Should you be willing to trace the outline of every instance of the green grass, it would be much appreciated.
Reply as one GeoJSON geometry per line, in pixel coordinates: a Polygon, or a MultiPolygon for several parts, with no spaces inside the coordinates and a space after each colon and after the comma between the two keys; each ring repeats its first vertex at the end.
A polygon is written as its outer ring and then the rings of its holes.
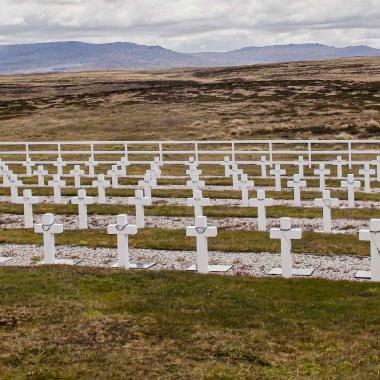
{"type": "MultiPolygon", "coordinates": [[[[267,208],[267,216],[273,218],[288,217],[313,219],[322,217],[322,208],[308,208],[285,206],[273,206],[267,208]]],[[[215,206],[206,206],[204,209],[204,215],[211,217],[234,217],[241,218],[246,217],[253,218],[257,217],[257,209],[253,207],[215,206]]],[[[171,217],[194,216],[193,207],[162,204],[164,205],[145,206],[145,215],[150,216],[167,216],[171,217]]],[[[379,211],[375,208],[357,208],[353,209],[332,209],[332,219],[346,219],[365,220],[379,216],[379,211]]],[[[105,204],[88,205],[88,215],[116,215],[120,213],[134,214],[134,206],[105,204]]],[[[33,210],[35,214],[51,213],[63,215],[71,215],[79,213],[76,205],[50,204],[43,203],[34,205],[33,210]]],[[[23,206],[19,204],[5,203],[0,203],[0,210],[5,214],[23,214],[23,206]]]]}
{"type": "Polygon", "coordinates": [[[78,379],[151,379],[155,378],[172,379],[184,378],[189,379],[328,379],[332,378],[359,379],[374,379],[380,376],[378,332],[380,328],[380,285],[371,283],[332,282],[312,279],[303,280],[263,279],[167,272],[130,272],[61,267],[37,268],[0,268],[0,373],[3,380],[78,379]]]}
{"type": "MultiPolygon", "coordinates": [[[[352,255],[369,256],[369,243],[358,240],[358,235],[345,234],[343,235],[319,233],[308,231],[303,233],[302,240],[293,240],[293,253],[311,253],[331,255],[352,255]]],[[[279,252],[280,245],[278,240],[270,240],[268,232],[229,230],[219,230],[217,237],[209,239],[209,250],[236,252],[279,252]]],[[[144,228],[139,230],[138,235],[130,236],[129,241],[130,247],[163,250],[195,250],[195,238],[185,236],[185,229],[174,230],[158,228],[144,228]]],[[[108,235],[104,229],[94,230],[67,230],[62,234],[56,235],[56,244],[65,245],[99,247],[116,247],[116,238],[112,235],[108,235]]],[[[34,234],[32,230],[20,229],[1,229],[0,234],[0,243],[25,244],[42,244],[42,234],[34,234]]]]}

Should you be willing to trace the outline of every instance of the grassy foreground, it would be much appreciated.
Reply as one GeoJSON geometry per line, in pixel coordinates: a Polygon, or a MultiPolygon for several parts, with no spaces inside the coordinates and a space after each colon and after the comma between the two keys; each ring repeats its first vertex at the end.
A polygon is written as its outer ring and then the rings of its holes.
{"type": "Polygon", "coordinates": [[[190,378],[194,379],[213,378],[227,379],[340,378],[359,379],[380,377],[378,332],[380,328],[380,284],[339,282],[309,279],[305,280],[262,279],[163,272],[134,272],[95,270],[84,268],[45,267],[36,269],[2,268],[0,272],[0,369],[1,379],[69,379],[190,378]]]}
{"type": "MultiPolygon", "coordinates": [[[[292,240],[292,253],[309,253],[325,255],[346,255],[369,256],[369,243],[365,241],[359,241],[357,234],[329,234],[310,231],[304,231],[301,240],[292,240]]],[[[219,230],[217,237],[208,239],[209,250],[231,252],[280,252],[280,240],[269,239],[269,232],[235,230],[219,230]]],[[[187,237],[184,229],[143,228],[139,230],[138,234],[129,237],[129,247],[134,248],[139,248],[163,250],[195,250],[195,237],[187,237]]],[[[56,244],[61,245],[101,247],[116,247],[116,239],[114,235],[108,235],[104,229],[96,229],[94,230],[69,230],[56,236],[56,244]]],[[[36,234],[30,229],[0,229],[0,243],[19,244],[42,244],[42,234],[36,234]]]]}

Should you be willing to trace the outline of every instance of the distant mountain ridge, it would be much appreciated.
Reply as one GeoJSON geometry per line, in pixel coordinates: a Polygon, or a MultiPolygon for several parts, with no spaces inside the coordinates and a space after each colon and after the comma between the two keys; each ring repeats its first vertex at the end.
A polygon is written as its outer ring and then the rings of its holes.
{"type": "Polygon", "coordinates": [[[340,48],[319,44],[300,44],[278,45],[259,47],[254,46],[225,52],[182,53],[156,46],[141,45],[127,42],[119,42],[103,44],[94,44],[71,41],[66,42],[58,42],[14,45],[0,45],[0,74],[25,73],[35,73],[65,71],[82,71],[116,69],[142,69],[219,66],[247,65],[251,64],[330,59],[360,56],[365,57],[380,56],[380,50],[366,46],[352,46],[340,48]]]}

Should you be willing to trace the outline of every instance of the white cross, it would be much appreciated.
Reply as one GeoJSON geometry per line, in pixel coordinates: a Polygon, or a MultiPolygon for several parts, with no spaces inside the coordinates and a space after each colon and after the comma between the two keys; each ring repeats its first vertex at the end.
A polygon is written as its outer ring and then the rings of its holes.
{"type": "Polygon", "coordinates": [[[200,188],[205,186],[205,181],[201,181],[199,178],[199,175],[195,174],[194,173],[191,179],[191,180],[186,182],[186,186],[194,190],[196,190],[200,189],[200,188]]]}
{"type": "Polygon", "coordinates": [[[320,187],[320,191],[326,190],[325,189],[325,177],[326,175],[330,175],[330,170],[326,168],[325,169],[325,164],[321,163],[320,165],[319,163],[319,168],[314,170],[314,174],[319,176],[320,187]]]}
{"type": "Polygon", "coordinates": [[[208,198],[203,198],[202,195],[202,191],[200,190],[194,190],[193,194],[193,198],[187,198],[187,206],[191,207],[192,205],[194,208],[194,215],[196,219],[199,216],[203,216],[203,207],[205,206],[209,206],[210,204],[210,199],[208,198]]]}
{"type": "Polygon", "coordinates": [[[48,173],[48,171],[44,169],[43,165],[38,165],[37,170],[36,170],[32,173],[35,175],[37,175],[38,179],[38,186],[40,187],[44,187],[45,184],[44,179],[45,175],[49,174],[48,173]]]}
{"type": "Polygon", "coordinates": [[[217,237],[217,227],[212,226],[212,227],[207,226],[207,218],[204,216],[200,216],[195,219],[195,226],[190,226],[186,227],[186,236],[196,236],[196,249],[197,253],[196,262],[196,270],[200,273],[209,273],[208,260],[208,243],[207,241],[208,237],[217,237]]]}
{"type": "Polygon", "coordinates": [[[305,188],[306,186],[306,181],[302,180],[301,181],[300,174],[294,174],[293,179],[293,181],[288,181],[287,183],[287,187],[292,188],[294,188],[294,205],[298,207],[302,206],[301,205],[301,188],[305,188]]]}
{"type": "Polygon", "coordinates": [[[33,197],[32,194],[31,190],[27,189],[26,188],[23,192],[23,196],[21,197],[17,197],[16,202],[18,204],[23,204],[24,214],[24,227],[27,228],[33,228],[33,204],[35,204],[39,203],[39,198],[37,197],[33,197]]]}
{"type": "Polygon", "coordinates": [[[195,160],[193,156],[191,156],[186,164],[187,165],[189,169],[187,170],[193,171],[197,170],[197,166],[198,164],[195,160]]]}
{"type": "Polygon", "coordinates": [[[230,172],[232,176],[233,185],[233,189],[237,190],[237,185],[239,177],[239,175],[243,174],[243,170],[239,169],[237,164],[233,164],[232,163],[230,172]]]}
{"type": "Polygon", "coordinates": [[[298,173],[300,177],[300,178],[304,178],[304,166],[307,166],[308,164],[304,159],[304,157],[303,156],[299,156],[297,161],[298,169],[298,173]]]}
{"type": "Polygon", "coordinates": [[[127,166],[129,166],[131,165],[127,157],[126,158],[125,156],[121,158],[119,163],[120,167],[120,172],[123,177],[127,176],[127,166]]]}
{"type": "Polygon", "coordinates": [[[364,192],[369,193],[371,190],[371,184],[370,186],[371,179],[371,175],[377,174],[375,170],[370,168],[370,163],[365,163],[364,166],[364,168],[359,170],[359,174],[364,176],[364,192]]]}
{"type": "Polygon", "coordinates": [[[347,188],[348,198],[348,207],[351,208],[355,208],[355,188],[360,188],[361,184],[361,182],[359,181],[355,181],[354,176],[353,174],[348,174],[347,179],[348,180],[342,181],[341,182],[341,187],[343,188],[347,188]]]}
{"type": "MultiPolygon", "coordinates": [[[[34,233],[43,233],[44,249],[44,257],[43,264],[55,264],[62,263],[55,258],[55,234],[59,234],[63,232],[63,225],[61,224],[54,223],[54,215],[49,213],[42,216],[42,224],[34,224],[34,233]]],[[[66,261],[65,264],[69,264],[66,261]]]]}
{"type": "Polygon", "coordinates": [[[106,196],[105,189],[109,187],[110,187],[110,181],[106,180],[104,175],[103,174],[99,174],[97,177],[97,180],[93,181],[92,184],[93,187],[97,187],[98,199],[98,203],[99,203],[103,204],[106,203],[106,196]]]}
{"type": "Polygon", "coordinates": [[[88,167],[89,175],[91,177],[95,177],[95,168],[98,164],[98,162],[94,160],[94,157],[92,156],[90,156],[87,163],[84,164],[88,167]]]}
{"type": "Polygon", "coordinates": [[[28,157],[23,164],[24,167],[26,167],[26,174],[29,176],[33,175],[32,174],[32,169],[35,165],[35,162],[32,161],[30,157],[28,157]]]}
{"type": "Polygon", "coordinates": [[[322,198],[316,198],[314,201],[314,205],[317,207],[322,207],[323,213],[323,231],[327,233],[330,233],[332,229],[331,216],[331,208],[339,206],[339,199],[335,198],[331,198],[330,191],[331,190],[323,190],[322,194],[322,198]]]}
{"type": "Polygon", "coordinates": [[[126,269],[130,269],[129,256],[129,246],[128,235],[136,235],[138,231],[137,225],[128,224],[128,219],[127,215],[121,214],[116,217],[116,224],[112,224],[108,225],[107,230],[107,234],[113,234],[117,235],[117,244],[118,260],[117,267],[126,269]]]}
{"type": "Polygon", "coordinates": [[[286,175],[286,170],[281,169],[281,165],[277,163],[274,168],[270,170],[270,174],[275,176],[275,191],[279,192],[279,190],[280,192],[282,187],[281,182],[281,175],[286,175]]]}
{"type": "Polygon", "coordinates": [[[377,159],[372,162],[374,166],[375,164],[376,166],[376,180],[379,181],[380,181],[380,156],[378,156],[375,158],[377,159]]]}
{"type": "Polygon", "coordinates": [[[74,165],[73,171],[72,169],[69,173],[69,174],[74,177],[74,186],[77,190],[78,189],[81,187],[81,176],[84,175],[84,170],[81,170],[80,165],[74,165]]]}
{"type": "Polygon", "coordinates": [[[23,185],[22,182],[23,181],[18,180],[17,176],[15,174],[11,174],[9,177],[9,183],[11,195],[11,202],[16,202],[18,195],[18,187],[23,185]]]}
{"type": "Polygon", "coordinates": [[[249,191],[249,190],[253,189],[254,185],[254,181],[249,181],[248,179],[248,175],[246,174],[242,174],[239,181],[237,183],[236,188],[240,190],[241,190],[242,196],[242,203],[244,207],[248,207],[249,191]]]}
{"type": "Polygon", "coordinates": [[[148,206],[152,204],[152,199],[149,197],[144,197],[144,193],[143,190],[135,190],[135,196],[133,197],[128,197],[127,200],[127,204],[136,206],[135,207],[136,215],[136,224],[138,228],[143,228],[145,225],[144,210],[144,206],[148,206]]]}
{"type": "Polygon", "coordinates": [[[266,170],[266,166],[268,165],[267,161],[266,156],[261,156],[260,160],[261,172],[261,176],[262,178],[266,178],[267,176],[266,170]]]}
{"type": "Polygon", "coordinates": [[[120,176],[120,172],[117,165],[112,165],[112,169],[107,171],[107,175],[111,177],[111,180],[112,188],[119,188],[118,179],[120,176]]]}
{"type": "Polygon", "coordinates": [[[337,177],[338,179],[342,179],[343,177],[343,166],[347,165],[347,161],[346,161],[341,158],[343,157],[339,155],[335,161],[333,161],[333,163],[337,168],[337,177]]]}
{"type": "Polygon", "coordinates": [[[156,179],[152,179],[149,173],[148,173],[144,175],[144,179],[139,181],[138,182],[138,186],[143,188],[145,197],[151,198],[152,197],[151,192],[152,188],[156,188],[157,187],[157,183],[156,179]]]}
{"type": "Polygon", "coordinates": [[[66,163],[62,160],[61,156],[60,158],[59,156],[53,164],[57,169],[56,174],[59,174],[57,175],[62,176],[63,174],[63,167],[67,166],[66,165],[66,163]]]}
{"type": "Polygon", "coordinates": [[[231,172],[231,167],[232,163],[229,156],[225,156],[223,161],[221,164],[223,167],[224,165],[225,177],[230,177],[232,173],[231,172]]]}
{"type": "Polygon", "coordinates": [[[54,174],[52,180],[48,181],[48,186],[53,187],[53,195],[54,203],[62,203],[61,188],[65,186],[67,184],[66,183],[63,179],[62,181],[59,174],[54,174]]]}
{"type": "Polygon", "coordinates": [[[161,172],[160,168],[157,164],[156,162],[151,162],[150,165],[150,170],[147,171],[150,172],[152,177],[153,178],[157,179],[158,178],[161,176],[161,172]]]}
{"type": "Polygon", "coordinates": [[[302,239],[302,230],[298,228],[291,229],[291,218],[280,218],[280,228],[274,228],[270,229],[270,239],[280,239],[281,243],[281,268],[275,268],[268,274],[281,274],[285,278],[290,278],[294,275],[300,275],[309,276],[313,273],[314,269],[293,269],[292,256],[291,252],[292,250],[292,239],[302,239]]]}
{"type": "Polygon", "coordinates": [[[196,167],[192,167],[188,170],[186,170],[186,174],[190,176],[190,178],[194,178],[192,177],[197,176],[199,177],[202,173],[202,171],[197,169],[196,167]]]}
{"type": "Polygon", "coordinates": [[[371,219],[370,224],[370,230],[359,230],[359,240],[366,241],[370,241],[371,264],[371,268],[370,272],[366,271],[358,271],[355,277],[360,278],[368,278],[374,281],[380,281],[380,219],[371,219]]]}
{"type": "Polygon", "coordinates": [[[249,206],[252,207],[257,207],[258,223],[258,230],[261,231],[266,231],[266,207],[269,206],[273,206],[274,203],[272,198],[270,198],[266,199],[265,194],[265,190],[259,189],[261,190],[257,190],[257,197],[249,200],[249,206]]]}
{"type": "Polygon", "coordinates": [[[13,173],[12,170],[9,169],[7,165],[3,165],[0,172],[3,177],[3,186],[7,187],[10,186],[9,178],[12,173],[13,173]]]}
{"type": "Polygon", "coordinates": [[[82,189],[78,190],[78,195],[77,197],[73,197],[71,198],[71,202],[72,204],[76,204],[78,205],[79,225],[79,229],[87,229],[88,227],[87,206],[87,205],[95,203],[94,202],[94,198],[92,197],[87,197],[86,194],[86,190],[82,189]]]}

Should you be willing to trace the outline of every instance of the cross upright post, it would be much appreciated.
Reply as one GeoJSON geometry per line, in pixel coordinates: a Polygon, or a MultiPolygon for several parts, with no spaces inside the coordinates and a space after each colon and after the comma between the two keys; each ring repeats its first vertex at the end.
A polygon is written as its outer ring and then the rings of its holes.
{"type": "Polygon", "coordinates": [[[78,206],[79,225],[79,229],[88,229],[87,205],[95,203],[94,202],[94,198],[92,197],[87,197],[86,194],[86,190],[82,189],[81,189],[77,191],[79,192],[77,197],[72,197],[71,202],[73,204],[77,204],[78,206]]]}
{"type": "Polygon", "coordinates": [[[324,189],[325,191],[325,177],[326,175],[330,175],[330,170],[325,167],[325,164],[321,163],[320,165],[319,163],[319,168],[314,170],[314,174],[317,175],[319,175],[320,189],[321,193],[324,189]]]}
{"type": "Polygon", "coordinates": [[[316,198],[314,201],[314,205],[317,207],[322,207],[323,213],[323,232],[328,233],[330,233],[332,230],[331,215],[331,211],[333,207],[335,207],[339,206],[339,199],[335,198],[331,198],[330,191],[331,190],[323,190],[322,194],[322,198],[316,198]]]}
{"type": "Polygon", "coordinates": [[[343,188],[347,188],[348,200],[348,207],[351,208],[355,208],[355,190],[356,188],[360,188],[361,184],[361,182],[360,181],[356,181],[353,174],[348,174],[347,179],[348,180],[342,181],[341,182],[341,187],[343,188]]]}
{"type": "Polygon", "coordinates": [[[38,186],[40,187],[44,187],[45,185],[45,181],[44,179],[47,174],[48,176],[48,171],[44,169],[43,165],[38,165],[37,170],[36,170],[32,173],[35,175],[37,175],[38,181],[38,186]]]}
{"type": "Polygon", "coordinates": [[[144,197],[144,193],[143,190],[135,190],[135,196],[133,197],[128,197],[127,200],[127,204],[136,206],[135,207],[136,217],[136,224],[138,228],[143,228],[145,225],[145,223],[144,206],[148,206],[152,204],[152,199],[149,197],[144,197]]]}
{"type": "Polygon", "coordinates": [[[370,279],[373,281],[380,282],[380,219],[370,219],[370,226],[369,230],[363,229],[359,230],[359,240],[366,241],[370,241],[370,256],[371,258],[370,271],[358,271],[355,276],[357,278],[370,279]]]}
{"type": "Polygon", "coordinates": [[[254,181],[252,181],[248,180],[248,175],[246,174],[242,174],[239,181],[238,181],[235,188],[241,190],[242,198],[242,203],[243,207],[248,207],[249,199],[249,190],[253,189],[254,185],[254,181]]]}
{"type": "Polygon", "coordinates": [[[258,218],[257,216],[258,224],[258,230],[261,231],[266,231],[266,207],[271,206],[273,206],[274,203],[272,198],[266,198],[265,195],[265,190],[261,189],[257,190],[257,197],[249,200],[249,206],[251,207],[255,207],[257,208],[258,218]]]}
{"type": "Polygon", "coordinates": [[[202,191],[200,190],[194,190],[193,194],[193,198],[188,198],[187,201],[187,206],[194,207],[194,214],[195,218],[200,217],[198,216],[203,216],[203,207],[208,206],[209,206],[211,202],[209,198],[203,198],[202,195],[202,191]]]}
{"type": "Polygon", "coordinates": [[[275,191],[277,192],[281,191],[282,187],[281,182],[281,175],[286,175],[286,170],[281,169],[281,165],[278,163],[276,163],[273,170],[272,168],[270,171],[270,175],[274,175],[275,179],[275,191]]]}
{"type": "Polygon", "coordinates": [[[18,204],[23,204],[24,214],[24,228],[33,228],[33,204],[35,204],[39,203],[39,198],[37,197],[33,197],[32,194],[31,190],[27,189],[23,190],[23,196],[21,197],[17,197],[16,202],[18,204]]]}
{"type": "Polygon", "coordinates": [[[28,176],[32,176],[32,168],[35,166],[35,162],[32,161],[30,157],[27,157],[23,165],[26,169],[26,175],[28,176]]]}
{"type": "Polygon", "coordinates": [[[66,182],[60,178],[59,174],[54,174],[52,180],[48,181],[48,186],[53,187],[53,193],[54,203],[58,203],[56,204],[62,203],[61,188],[65,186],[66,184],[66,182]]]}
{"type": "Polygon", "coordinates": [[[81,170],[80,165],[74,165],[73,171],[72,169],[69,173],[69,174],[74,177],[74,186],[77,190],[78,189],[81,187],[81,176],[85,175],[84,174],[84,170],[81,170]]]}
{"type": "Polygon", "coordinates": [[[110,181],[106,180],[104,175],[103,174],[99,174],[97,177],[97,180],[96,180],[92,182],[92,186],[97,188],[98,198],[98,200],[97,200],[99,204],[105,204],[106,202],[106,191],[105,193],[106,188],[110,187],[110,181]]]}
{"type": "Polygon", "coordinates": [[[306,187],[306,181],[302,180],[301,179],[299,174],[294,174],[293,179],[292,181],[288,181],[287,183],[287,187],[295,189],[294,190],[294,204],[296,207],[300,207],[302,205],[301,200],[301,189],[306,187]]]}
{"type": "Polygon", "coordinates": [[[56,259],[55,238],[55,234],[59,234],[63,232],[63,225],[54,222],[54,215],[49,213],[42,216],[42,223],[34,225],[34,233],[43,233],[44,249],[44,259],[40,264],[59,264],[72,265],[74,264],[73,260],[62,260],[56,259]]]}
{"type": "Polygon", "coordinates": [[[281,275],[285,278],[290,278],[294,275],[309,276],[313,273],[314,269],[293,269],[292,252],[292,240],[302,238],[302,230],[298,228],[291,229],[291,218],[280,218],[280,228],[274,228],[270,229],[270,239],[279,239],[281,243],[281,268],[275,268],[270,271],[269,274],[276,275],[281,275]]]}
{"type": "Polygon", "coordinates": [[[360,169],[359,172],[360,175],[363,175],[364,179],[364,192],[369,193],[371,192],[371,175],[375,175],[376,173],[376,171],[375,170],[370,168],[370,163],[365,163],[363,169],[360,169]]]}

